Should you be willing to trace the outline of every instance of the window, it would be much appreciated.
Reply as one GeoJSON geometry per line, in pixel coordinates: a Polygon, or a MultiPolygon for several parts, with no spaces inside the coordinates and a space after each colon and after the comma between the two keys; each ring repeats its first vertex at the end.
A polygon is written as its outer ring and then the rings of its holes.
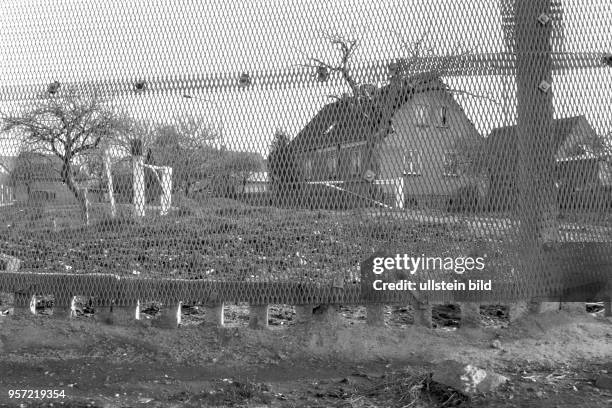
{"type": "Polygon", "coordinates": [[[361,152],[359,149],[355,149],[350,152],[350,174],[353,175],[359,175],[361,171],[362,164],[361,163],[361,152]]]}
{"type": "Polygon", "coordinates": [[[420,154],[418,150],[406,150],[403,155],[403,159],[404,175],[421,175],[421,165],[420,154]]]}
{"type": "Polygon", "coordinates": [[[429,106],[424,104],[415,104],[413,108],[414,110],[415,124],[419,126],[428,126],[429,124],[429,106]]]}
{"type": "Polygon", "coordinates": [[[336,178],[337,174],[337,156],[335,152],[329,152],[327,158],[327,163],[328,177],[331,179],[336,178]]]}
{"type": "Polygon", "coordinates": [[[436,115],[436,126],[441,127],[448,127],[448,108],[445,106],[441,106],[437,108],[436,115]]]}
{"type": "Polygon", "coordinates": [[[306,179],[308,180],[312,179],[312,172],[313,162],[312,158],[307,158],[305,162],[304,169],[304,174],[306,179]]]}
{"type": "Polygon", "coordinates": [[[444,160],[444,176],[458,176],[458,154],[455,152],[445,152],[443,162],[444,160]]]}

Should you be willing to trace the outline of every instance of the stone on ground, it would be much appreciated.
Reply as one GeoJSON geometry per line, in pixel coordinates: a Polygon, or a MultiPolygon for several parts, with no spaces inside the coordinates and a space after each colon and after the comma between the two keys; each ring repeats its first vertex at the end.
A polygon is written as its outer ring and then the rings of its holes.
{"type": "Polygon", "coordinates": [[[493,391],[506,382],[508,378],[494,372],[485,370],[469,364],[465,364],[454,360],[447,360],[440,363],[435,371],[432,379],[436,382],[455,389],[469,396],[479,393],[487,393],[493,391]]]}

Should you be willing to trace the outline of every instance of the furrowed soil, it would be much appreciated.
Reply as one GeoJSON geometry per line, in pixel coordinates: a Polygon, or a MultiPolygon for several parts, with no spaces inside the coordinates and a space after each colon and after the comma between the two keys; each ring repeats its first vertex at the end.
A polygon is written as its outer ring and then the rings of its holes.
{"type": "Polygon", "coordinates": [[[183,324],[176,331],[152,328],[150,322],[155,319],[155,306],[150,307],[139,323],[129,327],[96,324],[87,310],[74,320],[53,320],[43,308],[35,317],[0,317],[0,406],[143,407],[223,406],[232,407],[433,407],[459,406],[492,407],[603,407],[612,404],[612,390],[595,387],[597,376],[612,372],[612,321],[600,312],[575,314],[561,311],[529,316],[517,322],[508,323],[500,307],[482,308],[480,329],[457,328],[456,310],[451,307],[437,307],[433,317],[437,327],[433,329],[412,326],[411,308],[386,308],[387,327],[374,329],[364,324],[364,308],[341,308],[339,320],[323,324],[294,324],[292,307],[277,305],[271,308],[269,330],[252,330],[245,327],[246,306],[226,306],[227,327],[219,328],[202,323],[202,312],[196,307],[183,308],[183,324]],[[430,380],[436,364],[449,358],[486,368],[509,377],[510,381],[495,392],[469,398],[430,380]],[[62,390],[66,397],[46,400],[9,399],[9,390],[62,390]]]}
{"type": "MultiPolygon", "coordinates": [[[[128,327],[98,324],[86,304],[80,305],[77,318],[70,320],[50,319],[47,308],[53,300],[42,298],[37,317],[0,317],[0,406],[147,407],[213,406],[218,407],[440,407],[463,406],[488,407],[603,407],[612,404],[612,390],[595,386],[597,377],[612,373],[612,322],[598,309],[580,315],[554,311],[509,324],[504,307],[492,306],[481,310],[481,329],[460,328],[458,309],[447,305],[434,308],[434,329],[414,327],[411,307],[386,309],[386,328],[366,327],[364,308],[342,307],[338,321],[311,325],[295,324],[293,308],[276,304],[270,310],[269,330],[248,330],[248,307],[230,304],[225,310],[226,328],[204,325],[203,312],[195,305],[183,306],[183,324],[178,330],[162,330],[151,327],[159,305],[148,305],[141,321],[128,327]],[[469,397],[432,381],[431,374],[448,358],[472,364],[507,376],[511,381],[492,394],[469,397]],[[39,400],[8,398],[10,390],[62,390],[64,398],[39,400]]],[[[503,238],[504,224],[491,222],[472,231],[469,223],[447,223],[443,221],[397,220],[359,212],[299,211],[259,208],[219,201],[184,205],[167,217],[153,217],[141,223],[123,215],[111,220],[94,213],[91,227],[77,226],[74,209],[16,207],[0,209],[0,252],[22,259],[21,270],[50,273],[111,273],[119,275],[223,280],[282,279],[327,283],[341,277],[348,283],[359,279],[359,263],[365,255],[393,241],[405,252],[442,256],[488,255],[488,262],[500,265],[513,257],[503,238]]]]}

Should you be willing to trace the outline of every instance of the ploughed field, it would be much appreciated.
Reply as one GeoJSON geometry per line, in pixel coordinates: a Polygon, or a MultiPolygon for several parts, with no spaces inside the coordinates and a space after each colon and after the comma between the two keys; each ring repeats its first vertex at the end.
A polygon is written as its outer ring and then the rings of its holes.
{"type": "Polygon", "coordinates": [[[191,279],[324,281],[343,277],[347,282],[359,280],[359,263],[377,249],[390,248],[400,253],[441,257],[467,256],[486,253],[493,258],[506,258],[502,242],[474,238],[461,224],[428,223],[382,216],[372,216],[371,211],[338,212],[282,209],[267,207],[251,207],[227,199],[205,202],[188,202],[163,217],[152,213],[140,221],[133,220],[127,208],[121,208],[114,220],[106,215],[108,207],[92,208],[90,227],[80,225],[80,215],[76,207],[25,207],[13,206],[0,209],[0,252],[21,258],[23,270],[74,274],[105,273],[146,277],[187,278],[191,279]]]}

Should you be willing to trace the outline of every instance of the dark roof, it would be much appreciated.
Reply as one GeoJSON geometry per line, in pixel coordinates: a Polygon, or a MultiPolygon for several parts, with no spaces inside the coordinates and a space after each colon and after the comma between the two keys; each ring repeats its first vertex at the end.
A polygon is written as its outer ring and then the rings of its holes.
{"type": "MultiPolygon", "coordinates": [[[[514,125],[493,129],[490,134],[485,140],[483,144],[483,157],[490,160],[500,160],[500,155],[502,161],[515,160],[518,156],[518,137],[516,131],[517,127],[514,125]]],[[[577,117],[561,118],[553,121],[552,135],[554,139],[553,151],[556,153],[579,123],[583,116],[575,116],[577,117]]]]}
{"type": "Polygon", "coordinates": [[[0,174],[5,172],[8,173],[14,168],[16,157],[14,156],[0,156],[0,174]]]}
{"type": "MultiPolygon", "coordinates": [[[[15,175],[15,180],[20,181],[29,180],[27,181],[50,182],[62,182],[61,174],[62,162],[58,156],[46,155],[40,153],[28,152],[20,154],[15,160],[14,170],[16,170],[15,175]]],[[[84,181],[87,177],[80,172],[76,174],[75,181],[84,181]]]]}
{"type": "Polygon", "coordinates": [[[323,148],[345,143],[364,141],[371,135],[382,129],[385,115],[385,107],[390,107],[392,114],[416,94],[430,91],[447,90],[446,86],[437,75],[426,73],[413,76],[404,80],[398,88],[390,84],[374,90],[369,97],[357,98],[353,96],[341,98],[334,102],[324,106],[297,135],[290,143],[299,151],[323,148]]]}

